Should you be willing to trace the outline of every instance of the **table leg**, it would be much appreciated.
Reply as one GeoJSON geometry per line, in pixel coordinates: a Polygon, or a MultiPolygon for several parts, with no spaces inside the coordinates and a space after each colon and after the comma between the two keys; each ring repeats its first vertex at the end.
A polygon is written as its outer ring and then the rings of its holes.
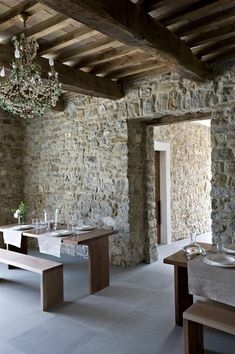
{"type": "MultiPolygon", "coordinates": [[[[6,246],[7,250],[8,250],[24,254],[27,254],[28,253],[28,249],[27,238],[26,236],[22,236],[21,245],[21,247],[19,248],[12,245],[7,244],[6,246]]],[[[8,264],[8,269],[17,269],[17,267],[9,265],[8,264]]]]}
{"type": "Polygon", "coordinates": [[[90,240],[88,245],[89,249],[89,285],[90,293],[93,294],[98,291],[108,286],[109,286],[109,241],[108,237],[102,237],[102,238],[90,240]]]}
{"type": "Polygon", "coordinates": [[[176,325],[181,326],[183,326],[183,312],[189,307],[193,304],[193,296],[188,293],[188,279],[187,268],[178,266],[174,265],[175,295],[175,321],[176,325]]]}

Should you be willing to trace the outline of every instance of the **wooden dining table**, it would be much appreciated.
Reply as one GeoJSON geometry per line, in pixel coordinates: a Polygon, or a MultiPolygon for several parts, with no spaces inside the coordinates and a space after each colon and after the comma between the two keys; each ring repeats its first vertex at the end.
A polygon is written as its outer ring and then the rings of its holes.
{"type": "MultiPolygon", "coordinates": [[[[187,266],[190,259],[187,258],[185,252],[181,250],[165,258],[163,261],[165,264],[169,264],[174,266],[174,281],[175,303],[175,323],[179,326],[183,326],[183,312],[193,304],[193,295],[189,294],[188,287],[188,277],[187,266]]],[[[199,245],[207,251],[208,251],[212,248],[212,244],[198,242],[199,245]]]]}
{"type": "MultiPolygon", "coordinates": [[[[85,233],[75,234],[69,236],[61,237],[62,242],[66,244],[79,245],[84,245],[88,246],[88,263],[89,285],[89,290],[91,294],[93,294],[109,285],[110,274],[109,271],[109,237],[119,232],[109,229],[101,229],[97,228],[85,233]]],[[[7,245],[7,249],[17,252],[28,254],[28,238],[32,238],[39,239],[41,235],[42,235],[48,232],[46,228],[35,229],[31,229],[26,231],[22,231],[22,236],[21,247],[19,248],[11,245],[7,245]]],[[[2,229],[12,226],[13,225],[7,225],[5,226],[1,226],[1,230],[2,229]]]]}

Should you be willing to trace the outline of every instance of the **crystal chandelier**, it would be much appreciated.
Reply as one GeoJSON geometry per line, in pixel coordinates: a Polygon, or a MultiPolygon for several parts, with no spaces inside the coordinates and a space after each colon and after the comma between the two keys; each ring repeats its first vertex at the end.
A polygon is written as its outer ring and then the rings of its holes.
{"type": "MultiPolygon", "coordinates": [[[[50,70],[48,73],[48,79],[42,78],[40,67],[34,62],[36,58],[39,45],[35,39],[27,40],[24,33],[22,33],[19,39],[13,36],[12,40],[14,47],[14,54],[15,58],[12,62],[11,67],[11,71],[8,78],[5,77],[5,71],[4,66],[0,72],[0,108],[23,118],[29,118],[42,116],[55,105],[61,93],[61,85],[58,80],[58,73],[55,71],[53,59],[49,59],[50,70]]],[[[20,14],[20,20],[24,23],[24,30],[26,30],[26,23],[29,17],[27,13],[20,14]]]]}

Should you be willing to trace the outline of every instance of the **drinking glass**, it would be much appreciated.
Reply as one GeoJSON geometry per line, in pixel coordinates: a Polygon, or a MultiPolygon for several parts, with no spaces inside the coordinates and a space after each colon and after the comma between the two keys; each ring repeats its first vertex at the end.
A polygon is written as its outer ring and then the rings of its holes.
{"type": "Polygon", "coordinates": [[[67,231],[69,231],[74,232],[75,230],[75,225],[70,223],[65,224],[67,225],[67,231]]]}
{"type": "Polygon", "coordinates": [[[45,224],[47,224],[49,220],[50,219],[47,211],[45,209],[44,211],[44,220],[45,224]]]}
{"type": "Polygon", "coordinates": [[[215,238],[216,249],[217,253],[223,253],[223,243],[224,243],[222,238],[218,236],[215,238]]]}
{"type": "Polygon", "coordinates": [[[196,233],[191,233],[190,236],[190,242],[191,244],[195,244],[196,242],[196,237],[197,237],[196,233]]]}
{"type": "Polygon", "coordinates": [[[37,228],[39,227],[39,219],[37,218],[33,218],[32,221],[32,227],[33,225],[36,229],[37,228]]]}
{"type": "Polygon", "coordinates": [[[53,230],[54,228],[54,220],[48,220],[47,225],[47,230],[53,230]]]}

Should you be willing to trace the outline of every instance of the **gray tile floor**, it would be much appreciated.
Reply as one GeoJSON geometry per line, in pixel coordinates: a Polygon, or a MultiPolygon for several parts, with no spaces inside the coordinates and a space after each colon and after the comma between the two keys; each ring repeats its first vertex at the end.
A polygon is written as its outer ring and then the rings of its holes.
{"type": "MultiPolygon", "coordinates": [[[[162,263],[162,259],[180,248],[189,241],[181,241],[171,245],[161,246],[159,250],[159,261],[150,265],[142,264],[130,269],[111,267],[111,286],[94,295],[88,295],[87,262],[73,257],[63,256],[62,260],[65,265],[65,304],[50,312],[41,312],[39,304],[39,277],[35,274],[21,270],[7,270],[5,265],[0,264],[0,354],[144,354],[183,354],[183,337],[182,328],[174,326],[173,267],[162,263]]],[[[211,330],[206,330],[205,335],[206,354],[235,354],[235,337],[211,330]]],[[[199,240],[208,240],[209,235],[203,235],[199,240]]]]}

